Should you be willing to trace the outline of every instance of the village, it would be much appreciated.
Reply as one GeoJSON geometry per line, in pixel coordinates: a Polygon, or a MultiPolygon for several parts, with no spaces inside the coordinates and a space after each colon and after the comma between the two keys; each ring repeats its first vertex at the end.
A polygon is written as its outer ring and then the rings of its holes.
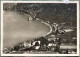
{"type": "MultiPolygon", "coordinates": [[[[51,8],[51,9],[48,9],[44,6],[46,5],[48,6],[48,4],[38,4],[40,5],[36,6],[36,4],[31,4],[31,5],[29,4],[19,4],[21,3],[17,4],[17,8],[15,10],[19,12],[21,13],[19,14],[25,14],[23,15],[29,14],[30,16],[28,19],[29,23],[31,21],[37,21],[44,22],[50,25],[52,29],[51,33],[50,33],[47,35],[36,38],[31,40],[27,40],[24,42],[19,43],[11,48],[5,48],[3,49],[3,53],[8,54],[14,54],[18,53],[25,54],[29,53],[30,54],[39,54],[37,53],[42,54],[42,53],[45,54],[52,54],[50,53],[57,54],[76,54],[77,52],[77,32],[76,34],[77,29],[76,22],[75,23],[73,22],[75,21],[74,19],[72,23],[72,19],[68,20],[66,20],[70,17],[67,17],[67,19],[62,18],[64,17],[69,14],[66,14],[65,16],[63,15],[59,17],[60,16],[55,16],[61,13],[57,13],[57,12],[56,10],[58,9],[54,9],[55,10],[51,13],[56,15],[53,16],[49,15],[48,14],[48,18],[46,12],[49,12],[49,10],[51,11],[52,9],[52,7],[51,8]],[[41,14],[45,12],[45,14],[41,15],[41,14]],[[23,5],[25,6],[23,7],[22,5],[23,5]],[[21,6],[20,8],[18,7],[21,6]],[[45,10],[46,8],[47,10],[45,10]],[[41,7],[43,8],[40,8],[41,7]]],[[[66,10],[62,8],[63,12],[65,11],[66,13],[66,10]]],[[[74,15],[70,15],[72,16],[69,18],[73,18],[74,15]]],[[[54,6],[54,8],[55,8],[56,4],[55,7],[53,4],[49,5],[52,6],[54,6]]],[[[58,6],[60,7],[63,5],[58,6]]],[[[6,9],[5,7],[4,9],[6,9]]],[[[74,18],[75,19],[75,16],[74,18]]]]}
{"type": "MultiPolygon", "coordinates": [[[[70,38],[68,39],[64,37],[65,38],[61,38],[61,35],[63,35],[63,36],[68,33],[72,32],[75,30],[71,27],[67,27],[63,25],[66,23],[59,24],[57,23],[53,23],[52,27],[53,29],[52,33],[51,33],[48,35],[33,39],[34,40],[29,40],[18,44],[14,46],[13,47],[13,48],[6,49],[8,48],[6,48],[2,51],[5,53],[12,53],[12,54],[17,52],[18,54],[18,52],[23,53],[27,53],[25,52],[30,53],[37,53],[35,52],[39,53],[37,52],[43,53],[41,52],[47,53],[45,52],[49,53],[47,52],[53,53],[66,54],[76,54],[77,50],[76,49],[77,38],[75,37],[70,38]],[[71,38],[72,41],[70,41],[71,38]]],[[[29,21],[32,21],[34,19],[29,19],[29,21]]]]}

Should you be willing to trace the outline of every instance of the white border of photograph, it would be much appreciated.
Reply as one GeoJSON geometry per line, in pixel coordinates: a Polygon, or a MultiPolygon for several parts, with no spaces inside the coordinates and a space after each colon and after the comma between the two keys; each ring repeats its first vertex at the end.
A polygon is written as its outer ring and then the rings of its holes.
{"type": "Polygon", "coordinates": [[[68,1],[67,3],[76,3],[77,5],[77,54],[3,54],[2,50],[3,52],[3,3],[66,3],[64,1],[1,1],[1,56],[79,56],[79,1],[68,1]]]}

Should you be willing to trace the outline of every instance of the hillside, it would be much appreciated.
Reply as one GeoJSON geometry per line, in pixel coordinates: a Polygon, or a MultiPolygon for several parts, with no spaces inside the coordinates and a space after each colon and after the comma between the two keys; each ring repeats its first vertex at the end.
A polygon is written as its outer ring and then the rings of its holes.
{"type": "Polygon", "coordinates": [[[18,3],[16,4],[16,3],[13,3],[11,4],[9,3],[7,4],[7,3],[4,4],[4,8],[3,8],[4,10],[15,10],[16,9],[17,11],[20,11],[20,12],[26,13],[26,14],[30,14],[30,10],[34,11],[32,12],[33,15],[34,15],[33,12],[37,11],[36,12],[39,11],[37,14],[37,16],[35,17],[45,20],[45,21],[50,21],[52,24],[53,22],[64,23],[64,22],[67,22],[70,23],[73,27],[74,25],[76,26],[76,22],[77,22],[76,12],[77,13],[76,7],[77,7],[75,3],[73,3],[72,4],[70,3],[70,4],[63,4],[63,3],[61,3],[59,4],[59,3],[18,3]],[[5,5],[7,5],[5,6],[5,5]],[[10,8],[9,8],[10,7],[10,8]],[[39,10],[40,10],[40,11],[39,10]]]}

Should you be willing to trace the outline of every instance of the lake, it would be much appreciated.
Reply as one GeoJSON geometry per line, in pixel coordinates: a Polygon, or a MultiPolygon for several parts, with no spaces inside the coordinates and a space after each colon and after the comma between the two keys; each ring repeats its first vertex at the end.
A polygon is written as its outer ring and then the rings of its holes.
{"type": "Polygon", "coordinates": [[[6,48],[11,47],[21,42],[27,41],[28,40],[32,40],[32,39],[40,37],[47,34],[49,31],[50,33],[50,27],[46,25],[45,24],[40,22],[41,21],[28,21],[28,18],[31,17],[27,14],[23,15],[25,14],[20,14],[19,12],[15,11],[3,11],[3,48],[6,48]]]}

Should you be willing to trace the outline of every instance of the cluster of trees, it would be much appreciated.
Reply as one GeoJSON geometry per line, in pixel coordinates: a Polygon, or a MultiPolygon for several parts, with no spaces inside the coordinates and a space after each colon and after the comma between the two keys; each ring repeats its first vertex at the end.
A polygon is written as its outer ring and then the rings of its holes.
{"type": "Polygon", "coordinates": [[[3,10],[15,10],[16,8],[17,3],[3,3],[3,10]]]}
{"type": "MultiPolygon", "coordinates": [[[[4,51],[4,52],[8,51],[8,53],[12,51],[33,51],[31,50],[35,51],[36,49],[35,48],[36,46],[40,46],[41,47],[37,50],[42,51],[47,51],[52,49],[49,47],[48,46],[49,42],[48,39],[47,39],[43,37],[39,37],[41,38],[34,39],[34,43],[35,41],[40,41],[40,45],[38,42],[35,43],[36,44],[29,47],[25,47],[24,44],[23,46],[24,42],[22,43],[20,43],[16,45],[12,48],[5,50],[4,51]]],[[[55,47],[55,51],[56,53],[59,49],[59,47],[61,43],[60,44],[61,38],[60,38],[57,40],[55,41],[58,42],[57,46],[55,47]]],[[[32,44],[32,42],[29,43],[32,44]]],[[[52,41],[52,43],[53,43],[53,42],[52,41]]]]}
{"type": "Polygon", "coordinates": [[[26,13],[27,12],[29,14],[34,18],[35,17],[37,17],[46,21],[50,21],[51,23],[56,22],[72,22],[72,25],[76,25],[76,4],[60,4],[50,3],[52,4],[48,3],[18,3],[16,7],[18,9],[16,10],[22,11],[26,13]]]}

